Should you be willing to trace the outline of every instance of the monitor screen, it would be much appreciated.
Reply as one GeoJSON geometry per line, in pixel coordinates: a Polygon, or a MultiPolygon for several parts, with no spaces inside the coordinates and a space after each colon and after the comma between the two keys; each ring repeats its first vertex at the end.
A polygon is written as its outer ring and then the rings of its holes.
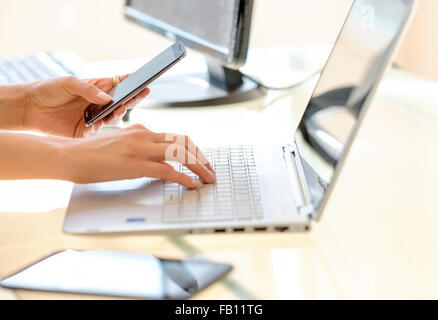
{"type": "Polygon", "coordinates": [[[181,40],[188,46],[221,59],[226,65],[236,63],[238,59],[246,58],[247,45],[249,34],[249,25],[252,6],[252,1],[243,0],[128,0],[126,8],[127,16],[142,25],[165,36],[174,40],[181,40]]]}
{"type": "Polygon", "coordinates": [[[298,150],[300,154],[313,202],[318,207],[328,187],[333,180],[337,168],[351,142],[360,118],[380,80],[382,75],[386,68],[397,43],[411,13],[415,0],[356,0],[352,7],[303,116],[295,137],[298,150]]]}

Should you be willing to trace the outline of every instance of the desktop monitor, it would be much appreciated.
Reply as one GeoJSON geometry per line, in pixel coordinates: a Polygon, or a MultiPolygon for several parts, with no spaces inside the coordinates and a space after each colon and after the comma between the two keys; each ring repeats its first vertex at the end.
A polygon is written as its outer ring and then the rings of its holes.
{"type": "Polygon", "coordinates": [[[262,92],[258,85],[249,79],[245,78],[237,69],[245,63],[247,56],[253,4],[253,0],[127,0],[125,8],[126,17],[139,25],[173,40],[181,40],[186,46],[203,54],[207,62],[208,70],[205,75],[187,75],[183,78],[158,82],[153,89],[150,98],[172,105],[209,105],[240,101],[259,96],[262,92]],[[173,97],[168,98],[171,91],[173,97]],[[199,79],[205,81],[200,84],[199,79]],[[163,98],[159,93],[163,91],[163,98]]]}
{"type": "Polygon", "coordinates": [[[132,0],[127,0],[125,14],[134,21],[145,27],[171,39],[183,41],[185,45],[218,59],[227,67],[236,68],[242,66],[245,62],[247,53],[253,0],[248,0],[132,0]]]}

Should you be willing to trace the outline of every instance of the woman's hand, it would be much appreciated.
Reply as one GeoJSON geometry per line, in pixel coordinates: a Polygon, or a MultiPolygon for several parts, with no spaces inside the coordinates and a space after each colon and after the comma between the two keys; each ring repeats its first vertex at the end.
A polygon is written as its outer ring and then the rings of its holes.
{"type": "MultiPolygon", "coordinates": [[[[133,107],[149,94],[149,89],[144,90],[125,104],[116,109],[107,119],[101,120],[87,128],[84,119],[84,112],[89,104],[94,104],[105,105],[111,102],[111,97],[105,93],[113,87],[113,82],[112,78],[105,78],[85,80],[81,80],[75,77],[62,77],[38,81],[30,84],[25,87],[26,100],[23,115],[23,128],[28,129],[35,130],[54,135],[73,138],[79,138],[93,135],[104,125],[115,125],[121,120],[127,109],[133,107]]],[[[121,77],[121,80],[125,79],[127,75],[121,77]]]]}
{"type": "Polygon", "coordinates": [[[71,140],[63,148],[61,160],[64,170],[61,175],[63,180],[68,180],[78,183],[90,183],[114,180],[147,177],[158,178],[178,183],[188,188],[197,188],[201,186],[201,182],[175,170],[172,166],[164,161],[177,161],[183,164],[200,177],[204,183],[214,183],[216,179],[214,171],[209,162],[196,145],[194,145],[188,137],[179,135],[153,132],[140,125],[135,125],[130,127],[113,132],[85,139],[71,140]]]}

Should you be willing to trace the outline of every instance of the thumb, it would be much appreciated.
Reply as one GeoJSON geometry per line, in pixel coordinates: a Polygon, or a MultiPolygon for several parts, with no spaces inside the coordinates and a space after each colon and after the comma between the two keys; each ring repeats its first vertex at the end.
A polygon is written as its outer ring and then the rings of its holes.
{"type": "Polygon", "coordinates": [[[62,83],[64,89],[69,93],[75,96],[79,96],[83,98],[89,102],[100,105],[104,105],[109,103],[112,101],[112,97],[99,89],[95,86],[91,84],[81,80],[75,77],[65,77],[62,83]]]}

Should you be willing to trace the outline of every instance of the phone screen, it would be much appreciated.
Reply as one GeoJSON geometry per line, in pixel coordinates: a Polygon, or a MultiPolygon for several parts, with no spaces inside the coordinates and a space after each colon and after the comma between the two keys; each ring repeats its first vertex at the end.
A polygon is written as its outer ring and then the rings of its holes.
{"type": "Polygon", "coordinates": [[[187,299],[221,278],[231,271],[231,265],[196,259],[176,260],[160,259],[148,254],[142,254],[122,252],[102,251],[84,251],[66,250],[50,256],[38,262],[10,277],[0,282],[1,286],[9,288],[102,295],[121,297],[156,299],[187,299]]]}
{"type": "Polygon", "coordinates": [[[171,46],[143,66],[124,80],[118,85],[109,91],[108,94],[114,99],[110,104],[103,106],[93,104],[87,107],[84,113],[85,121],[87,126],[107,116],[118,107],[128,101],[142,90],[148,85],[171,67],[182,58],[185,56],[186,51],[182,41],[177,41],[171,46]]]}

